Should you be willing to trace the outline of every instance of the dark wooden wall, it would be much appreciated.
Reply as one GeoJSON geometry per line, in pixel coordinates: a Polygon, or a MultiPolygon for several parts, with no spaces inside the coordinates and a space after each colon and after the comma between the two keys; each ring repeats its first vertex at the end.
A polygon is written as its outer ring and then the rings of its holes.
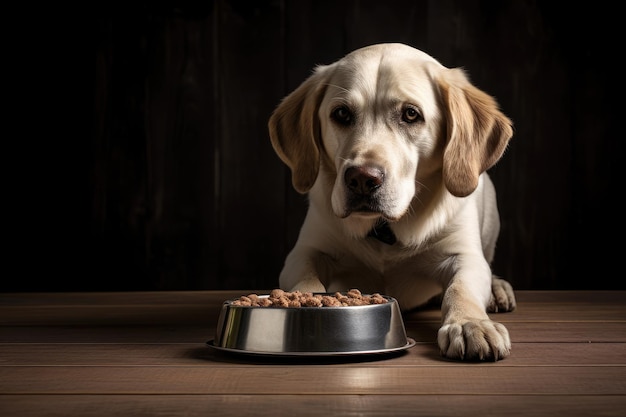
{"type": "Polygon", "coordinates": [[[283,259],[295,241],[306,206],[306,199],[291,189],[289,173],[274,154],[267,133],[267,119],[279,100],[307,77],[314,65],[332,62],[357,47],[380,42],[404,42],[428,52],[448,67],[464,66],[476,85],[495,96],[515,124],[515,136],[504,158],[491,172],[497,186],[503,227],[494,269],[520,289],[625,289],[619,268],[622,223],[617,174],[624,156],[621,103],[617,91],[622,89],[619,59],[623,46],[617,35],[622,32],[613,3],[601,1],[585,5],[535,1],[421,0],[279,0],[247,1],[209,0],[202,2],[128,2],[118,6],[98,1],[87,10],[50,10],[22,21],[11,43],[14,104],[10,118],[21,128],[9,141],[18,145],[7,156],[20,171],[12,170],[7,196],[11,206],[8,262],[19,270],[2,278],[2,291],[255,289],[275,287],[283,259]]]}

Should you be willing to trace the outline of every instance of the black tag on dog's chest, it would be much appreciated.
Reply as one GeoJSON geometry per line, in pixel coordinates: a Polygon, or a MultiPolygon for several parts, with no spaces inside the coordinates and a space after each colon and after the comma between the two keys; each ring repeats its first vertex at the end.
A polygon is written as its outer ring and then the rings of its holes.
{"type": "Polygon", "coordinates": [[[373,237],[382,242],[389,245],[393,245],[397,240],[396,236],[390,228],[388,223],[385,220],[381,223],[376,225],[368,234],[369,237],[373,237]]]}

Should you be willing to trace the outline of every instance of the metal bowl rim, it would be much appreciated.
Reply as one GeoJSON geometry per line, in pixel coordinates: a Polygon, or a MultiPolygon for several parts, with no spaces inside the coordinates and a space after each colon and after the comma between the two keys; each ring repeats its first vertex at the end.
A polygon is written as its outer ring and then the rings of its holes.
{"type": "Polygon", "coordinates": [[[409,349],[416,345],[416,341],[412,338],[406,337],[407,343],[403,346],[387,348],[356,351],[276,351],[257,351],[242,349],[230,348],[219,346],[215,343],[215,339],[209,340],[206,344],[210,347],[219,351],[238,354],[256,356],[292,357],[322,357],[345,356],[368,355],[377,355],[395,353],[409,349]]]}

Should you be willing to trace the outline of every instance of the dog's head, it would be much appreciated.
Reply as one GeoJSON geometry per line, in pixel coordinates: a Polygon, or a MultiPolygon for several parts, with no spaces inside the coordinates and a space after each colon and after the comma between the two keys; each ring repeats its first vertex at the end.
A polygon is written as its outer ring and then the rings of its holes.
{"type": "Polygon", "coordinates": [[[421,188],[435,177],[453,196],[464,197],[472,193],[478,184],[480,174],[494,165],[502,155],[512,135],[512,123],[499,109],[494,99],[471,84],[462,70],[446,68],[429,55],[403,44],[381,44],[358,49],[333,64],[317,67],[313,74],[279,104],[269,120],[269,129],[272,145],[279,156],[291,169],[294,188],[301,193],[307,193],[317,181],[323,181],[333,190],[330,195],[333,212],[340,218],[351,216],[397,220],[405,214],[414,198],[419,199],[421,188]]]}

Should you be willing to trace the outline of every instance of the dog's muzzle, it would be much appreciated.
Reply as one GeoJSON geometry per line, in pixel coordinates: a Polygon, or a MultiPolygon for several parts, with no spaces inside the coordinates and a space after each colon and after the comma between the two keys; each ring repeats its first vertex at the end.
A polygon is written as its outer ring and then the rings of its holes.
{"type": "Polygon", "coordinates": [[[353,166],[346,170],[344,176],[344,180],[347,192],[347,207],[350,212],[381,212],[382,210],[379,199],[380,189],[383,185],[385,176],[383,172],[380,168],[372,166],[353,166]]]}

